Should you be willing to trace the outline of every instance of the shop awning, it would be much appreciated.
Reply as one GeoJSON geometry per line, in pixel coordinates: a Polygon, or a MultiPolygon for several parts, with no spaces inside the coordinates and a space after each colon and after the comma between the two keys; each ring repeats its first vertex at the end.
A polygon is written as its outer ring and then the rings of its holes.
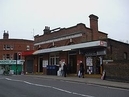
{"type": "Polygon", "coordinates": [[[33,53],[36,51],[32,50],[30,51],[26,51],[22,52],[22,56],[26,56],[33,55],[33,53]]]}
{"type": "Polygon", "coordinates": [[[103,41],[94,41],[90,42],[82,43],[70,45],[57,47],[50,48],[38,50],[33,53],[34,55],[39,54],[52,52],[61,51],[67,51],[77,49],[83,48],[94,47],[107,47],[107,42],[103,41]]]}

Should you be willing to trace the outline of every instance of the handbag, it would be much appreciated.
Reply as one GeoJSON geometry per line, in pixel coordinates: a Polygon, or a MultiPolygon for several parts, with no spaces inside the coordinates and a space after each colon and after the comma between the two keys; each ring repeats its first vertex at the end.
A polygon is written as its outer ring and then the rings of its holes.
{"type": "Polygon", "coordinates": [[[80,69],[78,72],[78,77],[80,77],[81,76],[80,69]]]}

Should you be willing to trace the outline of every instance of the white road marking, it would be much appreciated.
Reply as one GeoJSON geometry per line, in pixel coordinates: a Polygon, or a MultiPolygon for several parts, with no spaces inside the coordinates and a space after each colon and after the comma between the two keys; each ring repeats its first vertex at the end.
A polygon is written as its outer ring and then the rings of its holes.
{"type": "Polygon", "coordinates": [[[128,89],[124,89],[115,87],[106,87],[112,89],[116,90],[115,89],[124,91],[122,90],[126,91],[129,91],[128,89]]]}
{"type": "Polygon", "coordinates": [[[71,94],[76,95],[78,95],[84,97],[94,97],[94,96],[82,94],[74,92],[73,92],[59,88],[46,85],[37,84],[26,81],[22,80],[18,80],[7,78],[5,78],[6,80],[11,81],[22,82],[27,84],[36,86],[41,87],[50,88],[60,91],[71,94]]]}
{"type": "MultiPolygon", "coordinates": [[[[120,87],[115,87],[111,86],[113,87],[109,86],[106,86],[92,83],[88,83],[80,82],[72,81],[64,80],[60,79],[61,82],[73,83],[74,85],[74,83],[77,84],[85,84],[91,86],[95,86],[104,88],[108,88],[116,90],[127,91],[129,91],[129,89],[119,88],[120,87]]],[[[36,77],[37,79],[41,79],[41,77],[36,77]]],[[[45,80],[49,80],[47,79],[42,79],[45,80]]],[[[52,79],[55,80],[57,79],[52,79]]]]}

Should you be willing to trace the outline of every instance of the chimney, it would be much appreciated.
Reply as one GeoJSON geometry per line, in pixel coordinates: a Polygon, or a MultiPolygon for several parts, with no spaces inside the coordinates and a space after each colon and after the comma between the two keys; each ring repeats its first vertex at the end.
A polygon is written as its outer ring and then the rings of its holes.
{"type": "Polygon", "coordinates": [[[49,34],[51,32],[50,27],[46,26],[45,27],[44,31],[43,29],[44,33],[45,34],[49,34]]]}
{"type": "Polygon", "coordinates": [[[90,20],[90,27],[92,30],[92,39],[94,40],[98,40],[99,36],[98,35],[98,17],[92,14],[89,16],[90,20]]]}
{"type": "Polygon", "coordinates": [[[3,39],[9,39],[9,34],[7,30],[7,33],[4,29],[3,39]]]}

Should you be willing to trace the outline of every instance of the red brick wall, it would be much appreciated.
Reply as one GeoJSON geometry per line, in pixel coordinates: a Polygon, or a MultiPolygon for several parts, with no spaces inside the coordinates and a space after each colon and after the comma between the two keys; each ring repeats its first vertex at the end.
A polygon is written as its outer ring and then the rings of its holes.
{"type": "Polygon", "coordinates": [[[52,39],[56,37],[68,35],[70,34],[79,32],[85,30],[85,25],[83,24],[77,24],[79,25],[75,26],[65,29],[67,28],[62,29],[58,31],[53,32],[49,34],[45,34],[40,36],[35,37],[35,43],[39,42],[43,41],[42,42],[47,40],[52,39]]]}
{"type": "Polygon", "coordinates": [[[107,59],[120,60],[124,60],[124,52],[128,53],[127,54],[127,60],[129,60],[129,44],[128,44],[114,40],[110,39],[108,39],[107,43],[108,41],[107,54],[107,59]]]}
{"type": "Polygon", "coordinates": [[[127,82],[128,81],[129,83],[129,61],[114,61],[114,62],[106,64],[104,62],[104,68],[106,71],[106,79],[111,79],[121,81],[126,81],[127,82]]]}
{"type": "Polygon", "coordinates": [[[79,67],[79,62],[82,61],[84,65],[84,69],[85,67],[85,59],[84,55],[80,54],[77,54],[77,71],[79,71],[80,65],[79,67]]]}
{"type": "Polygon", "coordinates": [[[107,39],[107,34],[103,33],[105,32],[100,32],[100,30],[98,34],[98,39],[107,39]]]}
{"type": "MultiPolygon", "coordinates": [[[[93,28],[91,29],[86,27],[84,24],[80,23],[81,24],[76,24],[78,25],[65,29],[67,28],[62,29],[58,31],[53,32],[49,34],[45,34],[40,36],[36,36],[35,39],[35,43],[38,43],[54,39],[56,39],[56,38],[65,36],[77,33],[82,33],[82,36],[81,37],[73,38],[72,37],[72,41],[74,44],[79,43],[90,41],[94,40],[103,39],[107,38],[107,34],[104,34],[106,33],[95,31],[97,32],[93,32],[93,28]],[[96,39],[93,39],[93,35],[95,38],[96,39]]],[[[63,40],[56,42],[54,42],[54,43],[56,47],[59,46],[63,46],[69,44],[70,40],[71,39],[65,39],[67,40],[63,40]]],[[[52,41],[51,43],[45,43],[47,44],[40,45],[42,49],[52,47],[52,43],[53,45],[52,41]]],[[[38,49],[38,46],[35,46],[35,49],[38,49]]]]}
{"type": "Polygon", "coordinates": [[[33,41],[29,40],[15,39],[1,39],[0,42],[0,53],[1,51],[0,56],[0,60],[4,59],[3,58],[3,54],[13,54],[17,52],[22,52],[27,50],[27,45],[31,46],[30,47],[30,50],[33,50],[34,46],[33,45],[33,41]],[[3,50],[3,46],[5,45],[12,45],[13,46],[13,50],[3,50]]]}
{"type": "Polygon", "coordinates": [[[68,53],[66,52],[60,52],[59,54],[59,58],[60,60],[64,59],[67,65],[68,63],[67,64],[68,60],[68,53]]]}

